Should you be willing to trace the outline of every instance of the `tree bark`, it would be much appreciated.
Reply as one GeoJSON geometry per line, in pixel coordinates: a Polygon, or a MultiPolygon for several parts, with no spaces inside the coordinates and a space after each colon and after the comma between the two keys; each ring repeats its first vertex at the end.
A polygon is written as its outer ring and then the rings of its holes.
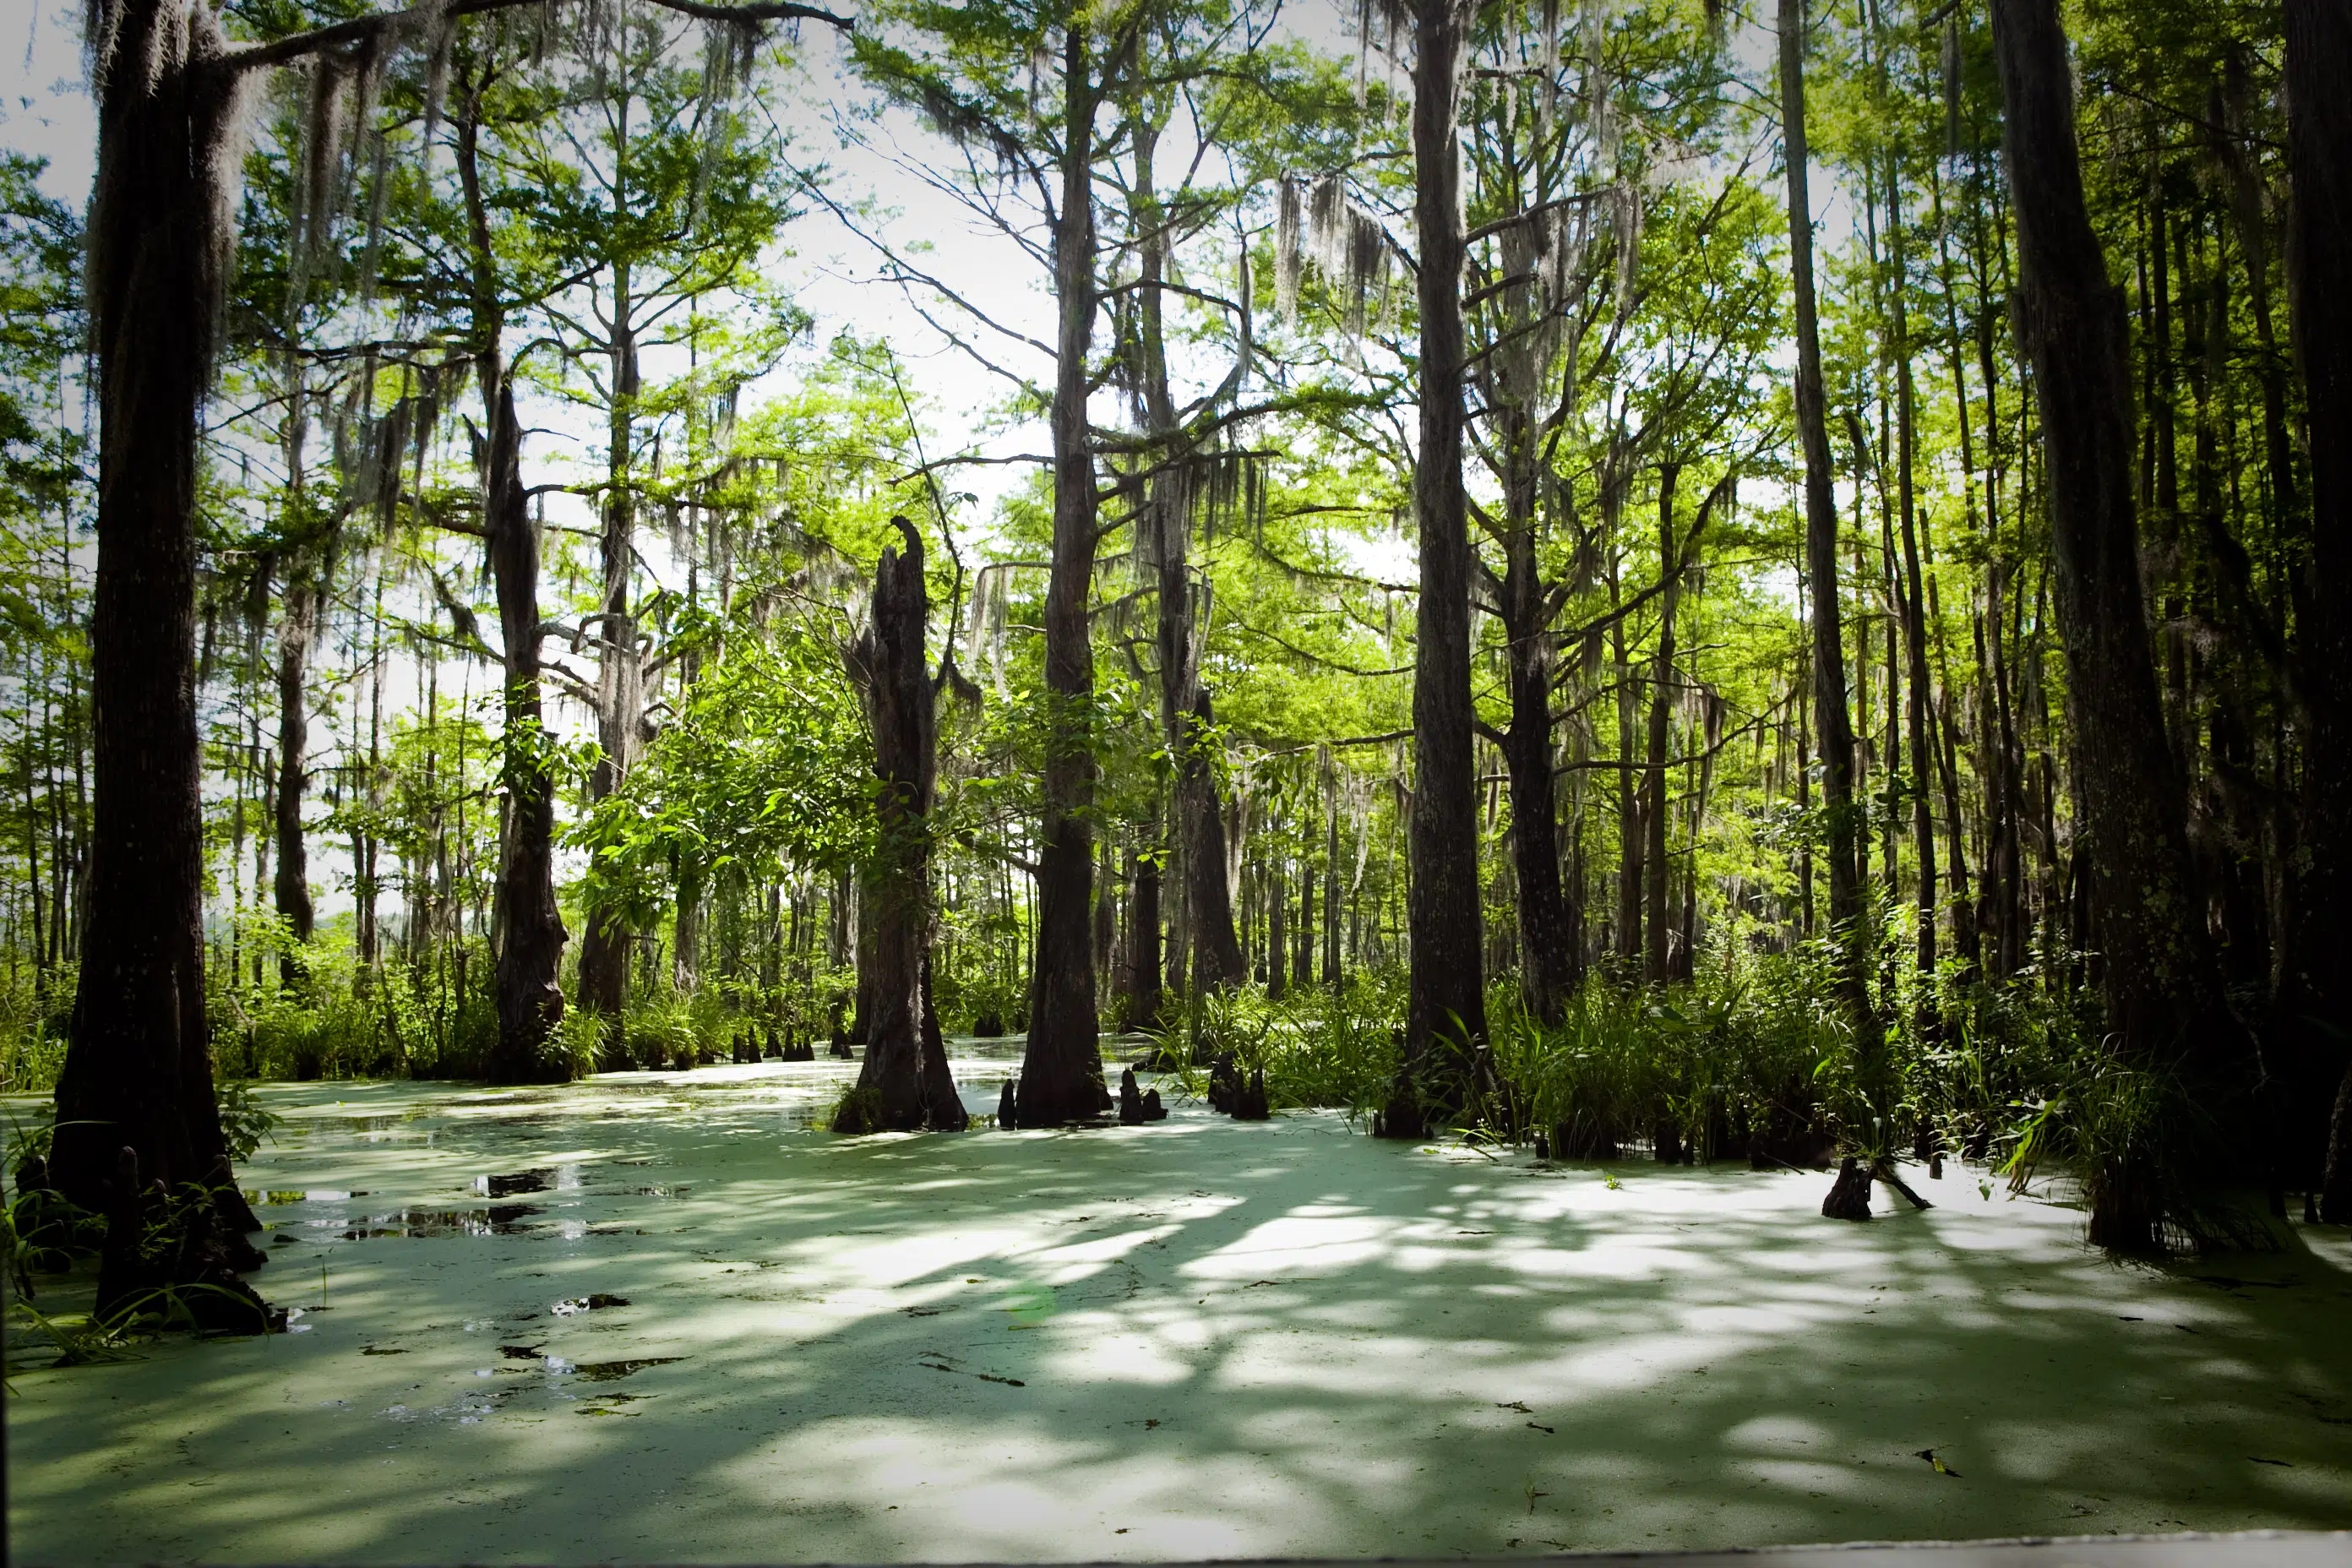
{"type": "Polygon", "coordinates": [[[1208,750],[1214,727],[1213,700],[1205,688],[1195,683],[1192,705],[1182,721],[1184,739],[1177,776],[1178,809],[1187,825],[1182,851],[1193,964],[1192,984],[1204,991],[1245,983],[1247,973],[1234,921],[1228,863],[1230,852],[1223,805],[1217,794],[1208,750]]]}
{"type": "Polygon", "coordinates": [[[874,737],[877,841],[864,883],[872,922],[872,1017],[860,1077],[833,1124],[836,1132],[907,1131],[931,1126],[961,1131],[961,1103],[948,1069],[929,992],[933,908],[929,879],[931,847],[929,816],[935,795],[937,728],[935,698],[924,658],[927,597],[920,538],[907,518],[894,517],[907,546],[903,553],[886,548],[877,565],[870,626],[851,655],[874,737]]]}
{"type": "Polygon", "coordinates": [[[1094,673],[1088,608],[1097,531],[1097,500],[1087,409],[1089,356],[1098,304],[1092,180],[1097,100],[1086,20],[1075,16],[1066,25],[1062,65],[1064,136],[1060,200],[1053,237],[1057,326],[1055,389],[1050,416],[1054,477],[1052,554],[1045,614],[1045,755],[1043,769],[1043,840],[1037,873],[1036,944],[1029,992],[1030,1021],[1019,1088],[1018,1117],[1024,1127],[1052,1127],[1093,1115],[1110,1105],[1099,1057],[1097,1009],[1089,936],[1094,865],[1091,817],[1096,773],[1092,730],[1094,673]]]}
{"type": "Polygon", "coordinates": [[[558,1081],[570,1076],[571,1064],[553,1061],[545,1043],[565,1010],[558,976],[567,937],[553,885],[554,782],[543,723],[540,670],[539,605],[540,537],[530,517],[520,470],[521,436],[509,380],[494,344],[476,363],[485,398],[493,410],[485,475],[487,545],[499,607],[504,653],[504,724],[502,766],[508,805],[502,875],[497,903],[496,986],[499,1034],[485,1073],[495,1083],[558,1081]]]}
{"type": "MultiPolygon", "coordinates": [[[[2244,1040],[2221,995],[2218,968],[2200,921],[2189,858],[2180,777],[2165,731],[2142,591],[2134,501],[2131,401],[2123,294],[2112,282],[2083,196],[2066,45],[2053,0],[1993,0],[1993,32],[2005,110],[2004,149],[2018,220],[2020,333],[2034,370],[2046,461],[2060,630],[2066,658],[2081,836],[2090,858],[2104,990],[2118,1051],[2128,1061],[2162,1071],[2193,1058],[2215,1067],[2244,1040]]],[[[2148,1251],[2158,1246],[2159,1205],[2142,1169],[2128,1169],[2100,1184],[2092,1212],[2093,1240],[2116,1248],[2148,1251]]]]}
{"type": "MultiPolygon", "coordinates": [[[[307,847],[301,815],[308,784],[307,672],[324,586],[299,567],[289,571],[280,635],[278,687],[279,711],[278,789],[275,803],[277,861],[273,889],[276,909],[294,940],[308,943],[314,931],[314,911],[307,878],[307,847]]],[[[301,956],[290,952],[280,956],[280,984],[291,988],[305,977],[301,956]]]]}
{"type": "Polygon", "coordinates": [[[1161,872],[1159,856],[1147,851],[1131,855],[1131,896],[1129,904],[1126,986],[1129,1002],[1129,1026],[1138,1028],[1157,1028],[1162,1010],[1160,909],[1161,872]]]}
{"type": "Polygon", "coordinates": [[[1458,89],[1469,11],[1465,0],[1414,0],[1412,126],[1419,264],[1419,451],[1413,479],[1420,571],[1413,710],[1415,777],[1410,826],[1410,959],[1406,1032],[1400,1072],[1381,1123],[1387,1136],[1416,1139],[1465,1103],[1474,1046],[1486,1035],[1470,668],[1469,543],[1463,478],[1465,342],[1460,291],[1466,246],[1461,192],[1458,89]]]}
{"type": "Polygon", "coordinates": [[[478,169],[479,113],[470,100],[455,121],[457,163],[467,216],[475,369],[490,429],[477,454],[483,485],[485,548],[498,599],[503,653],[502,781],[508,796],[493,935],[498,1034],[484,1068],[486,1078],[499,1083],[558,1081],[570,1076],[572,1064],[556,1062],[544,1047],[564,1008],[558,973],[567,936],[553,885],[554,780],[543,723],[538,597],[541,544],[520,475],[522,437],[502,344],[504,309],[478,169]]]}
{"type": "Polygon", "coordinates": [[[115,45],[96,68],[100,156],[89,219],[89,293],[100,417],[98,553],[91,620],[93,802],[89,910],[66,1058],[58,1087],[52,1181],[70,1202],[102,1212],[127,1149],[141,1180],[208,1184],[237,1267],[257,1267],[262,1257],[238,1237],[259,1227],[232,1180],[215,1097],[205,1006],[201,906],[204,874],[194,660],[195,510],[202,423],[234,241],[237,79],[215,68],[226,47],[215,13],[148,0],[121,0],[106,9],[115,45]]]}
{"type": "Polygon", "coordinates": [[[1862,901],[1854,802],[1854,744],[1847,690],[1837,560],[1838,522],[1827,434],[1813,267],[1803,74],[1804,0],[1778,0],[1779,56],[1798,360],[1793,398],[1804,465],[1805,553],[1811,606],[1812,734],[1821,762],[1828,880],[1828,918],[1842,956],[1840,978],[1843,999],[1859,1026],[1871,1019],[1861,932],[1862,901]]]}
{"type": "MultiPolygon", "coordinates": [[[[2290,305],[2295,349],[2305,379],[2310,431],[2312,563],[2305,605],[2310,734],[2305,759],[2303,838],[2307,859],[2301,888],[2301,926],[2291,944],[2296,963],[2286,999],[2320,1051],[2331,1049],[2339,1059],[2352,1026],[2352,983],[2343,962],[2352,930],[2352,704],[2342,676],[2352,658],[2352,106],[2345,93],[2352,76],[2352,14],[2340,0],[2287,0],[2285,10],[2288,156],[2293,189],[2289,216],[2290,305]]],[[[2331,1223],[2352,1223],[2352,1070],[2347,1070],[2336,1098],[2326,1162],[2321,1216],[2331,1223]]]]}
{"type": "Polygon", "coordinates": [[[1659,569],[1664,587],[1660,598],[1660,633],[1648,719],[1643,821],[1646,840],[1644,858],[1651,868],[1644,889],[1643,979],[1655,985],[1670,979],[1669,860],[1667,851],[1667,764],[1681,568],[1673,511],[1680,466],[1668,461],[1660,468],[1658,502],[1659,569]]]}
{"type": "MultiPolygon", "coordinates": [[[[614,262],[609,352],[612,395],[608,426],[607,490],[600,546],[603,588],[598,623],[601,651],[598,698],[599,757],[589,777],[590,802],[602,801],[618,788],[634,760],[642,698],[635,625],[628,604],[634,561],[635,498],[632,475],[635,404],[641,385],[629,264],[614,262]]],[[[593,907],[586,911],[587,930],[579,962],[579,1003],[583,1009],[605,1016],[616,1030],[625,998],[630,933],[624,913],[614,907],[593,907]]]]}
{"type": "MultiPolygon", "coordinates": [[[[1507,538],[1503,584],[1510,716],[1501,744],[1510,787],[1512,847],[1521,953],[1521,995],[1528,1011],[1548,1026],[1559,1022],[1572,987],[1576,962],[1560,876],[1551,699],[1554,661],[1550,627],[1543,624],[1549,605],[1536,559],[1533,494],[1506,499],[1514,523],[1507,538]]],[[[1521,427],[1505,437],[1515,445],[1533,443],[1521,427]]],[[[1515,406],[1508,411],[1515,426],[1525,426],[1524,411],[1515,406]]]]}

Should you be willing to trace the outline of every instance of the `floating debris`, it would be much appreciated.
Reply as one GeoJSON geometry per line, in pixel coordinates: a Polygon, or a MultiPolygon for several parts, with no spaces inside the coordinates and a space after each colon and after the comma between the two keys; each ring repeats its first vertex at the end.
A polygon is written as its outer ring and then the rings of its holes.
{"type": "Polygon", "coordinates": [[[624,1307],[631,1304],[628,1299],[614,1294],[598,1292],[583,1297],[560,1300],[552,1305],[551,1310],[557,1316],[568,1316],[590,1310],[624,1307]]]}
{"type": "Polygon", "coordinates": [[[634,1358],[597,1363],[572,1363],[569,1374],[575,1374],[587,1382],[599,1383],[614,1381],[630,1376],[646,1368],[671,1363],[686,1358],[676,1356],[634,1358]]]}
{"type": "Polygon", "coordinates": [[[477,1178],[474,1185],[476,1193],[491,1197],[502,1197],[516,1194],[548,1191],[553,1186],[556,1173],[552,1168],[538,1168],[509,1174],[493,1174],[477,1178]]]}
{"type": "Polygon", "coordinates": [[[527,1228],[522,1222],[546,1211],[540,1205],[515,1203],[466,1210],[405,1209],[381,1215],[365,1216],[339,1235],[341,1240],[358,1240],[395,1237],[428,1239],[460,1236],[481,1237],[516,1234],[527,1228]]]}

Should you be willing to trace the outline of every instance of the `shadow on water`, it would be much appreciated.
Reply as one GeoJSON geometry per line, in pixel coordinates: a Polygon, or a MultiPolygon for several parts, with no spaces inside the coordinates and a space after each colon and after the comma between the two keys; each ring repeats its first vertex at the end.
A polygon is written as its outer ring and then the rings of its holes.
{"type": "MultiPolygon", "coordinates": [[[[1151,1128],[840,1140],[807,1130],[856,1066],[827,1062],[620,1075],[551,1092],[336,1084],[268,1092],[310,1134],[256,1164],[296,1200],[268,1213],[310,1243],[268,1286],[292,1300],[312,1268],[338,1310],[299,1340],[156,1350],[138,1365],[25,1377],[10,1410],[13,1531],[43,1559],[593,1557],[869,1561],[1480,1552],[2341,1524],[2352,1516],[2352,1248],[2299,1229],[2280,1254],[2162,1269],[2106,1264],[2081,1250],[2079,1215],[1979,1190],[1974,1169],[1922,1186],[1939,1206],[1851,1226],[1818,1217],[1823,1177],[1645,1165],[1550,1165],[1371,1142],[1319,1115],[1246,1127],[1184,1107],[1151,1128]],[[545,1178],[506,1227],[451,1197],[488,1193],[489,1171],[545,1178]],[[349,1131],[358,1101],[429,1139],[369,1143],[349,1131]],[[444,1213],[484,1218],[425,1248],[383,1245],[444,1213]],[[379,1226],[352,1205],[373,1190],[399,1221],[379,1226]]],[[[1019,1042],[956,1051],[958,1080],[978,1112],[1017,1061],[1019,1042]]]]}

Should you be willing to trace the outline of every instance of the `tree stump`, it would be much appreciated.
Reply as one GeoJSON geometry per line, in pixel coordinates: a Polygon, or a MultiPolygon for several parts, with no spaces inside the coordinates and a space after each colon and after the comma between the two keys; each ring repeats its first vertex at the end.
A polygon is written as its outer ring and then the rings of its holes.
{"type": "Polygon", "coordinates": [[[1247,1084],[1237,1089],[1233,1114],[1235,1120],[1259,1121],[1270,1120],[1270,1110],[1264,1081],[1263,1068],[1254,1070],[1247,1084]]]}
{"type": "Polygon", "coordinates": [[[1212,1110],[1223,1114],[1234,1114],[1236,1102],[1242,1086],[1234,1058],[1231,1050],[1219,1053],[1211,1062],[1207,1100],[1212,1110]]]}
{"type": "Polygon", "coordinates": [[[1844,1157],[1832,1187],[1823,1203],[1822,1212],[1824,1216],[1856,1221],[1867,1221],[1871,1216],[1871,1176],[1853,1156],[1844,1157]]]}

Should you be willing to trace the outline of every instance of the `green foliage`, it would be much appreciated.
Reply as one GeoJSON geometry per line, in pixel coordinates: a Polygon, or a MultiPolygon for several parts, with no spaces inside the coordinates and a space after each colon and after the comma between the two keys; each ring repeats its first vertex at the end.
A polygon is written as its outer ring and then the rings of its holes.
{"type": "Polygon", "coordinates": [[[274,1141],[273,1133],[283,1119],[260,1104],[249,1080],[231,1080],[218,1086],[218,1100],[221,1122],[231,1161],[241,1163],[249,1159],[264,1141],[274,1141]]]}
{"type": "Polygon", "coordinates": [[[70,1008],[77,977],[71,966],[45,974],[26,968],[0,973],[0,1093],[44,1093],[54,1088],[64,1060],[70,1008]]]}

